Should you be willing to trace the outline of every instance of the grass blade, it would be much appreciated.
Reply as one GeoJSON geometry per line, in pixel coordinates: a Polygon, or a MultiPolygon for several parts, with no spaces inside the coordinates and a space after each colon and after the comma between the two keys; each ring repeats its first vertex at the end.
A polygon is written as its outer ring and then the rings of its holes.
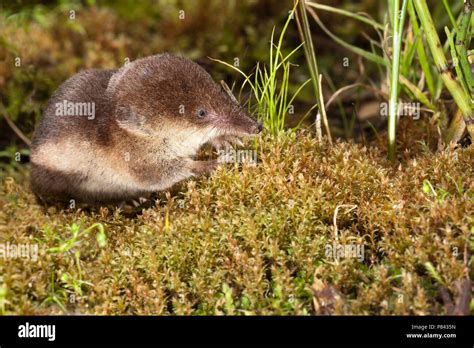
{"type": "Polygon", "coordinates": [[[404,0],[403,3],[400,19],[399,18],[399,0],[391,1],[392,6],[393,24],[393,28],[392,33],[393,39],[391,81],[390,86],[389,110],[388,121],[388,157],[391,161],[395,161],[395,154],[396,148],[395,144],[396,134],[396,124],[398,112],[399,80],[400,59],[401,53],[402,36],[406,14],[407,2],[409,0],[404,0]]]}
{"type": "Polygon", "coordinates": [[[376,21],[368,17],[358,14],[341,9],[334,7],[314,2],[306,2],[306,6],[308,6],[316,9],[321,10],[343,15],[360,21],[361,22],[371,25],[375,29],[384,30],[384,26],[376,21]]]}
{"type": "MultiPolygon", "coordinates": [[[[441,75],[441,78],[444,84],[453,97],[455,101],[462,113],[465,123],[472,138],[474,138],[474,125],[473,112],[470,99],[461,86],[455,79],[450,70],[438,35],[432,18],[427,5],[426,0],[414,0],[414,5],[422,26],[426,34],[428,44],[436,66],[441,75]]],[[[452,127],[458,129],[465,126],[460,122],[453,123],[452,121],[450,134],[463,134],[459,131],[452,131],[452,127]]],[[[449,138],[446,140],[456,142],[460,139],[452,139],[449,138]]]]}
{"type": "Polygon", "coordinates": [[[314,19],[324,32],[340,45],[348,49],[356,54],[361,56],[377,64],[384,66],[389,66],[388,61],[379,55],[373,53],[360,48],[356,46],[350,44],[340,38],[331,32],[322,22],[319,17],[313,9],[309,8],[308,7],[308,11],[314,19]]]}
{"type": "Polygon", "coordinates": [[[316,99],[330,144],[332,144],[332,138],[327,117],[324,101],[322,97],[322,93],[320,90],[321,86],[319,80],[319,76],[320,76],[315,52],[310,29],[306,11],[305,0],[300,1],[295,1],[295,6],[298,5],[299,10],[297,14],[297,25],[302,41],[305,43],[304,48],[306,59],[309,69],[316,99]]]}

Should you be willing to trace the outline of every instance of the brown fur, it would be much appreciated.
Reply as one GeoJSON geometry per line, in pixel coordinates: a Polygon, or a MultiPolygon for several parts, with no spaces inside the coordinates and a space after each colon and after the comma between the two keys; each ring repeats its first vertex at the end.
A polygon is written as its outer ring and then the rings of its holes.
{"type": "Polygon", "coordinates": [[[135,198],[145,194],[169,188],[176,183],[192,176],[197,176],[211,171],[216,165],[214,161],[205,162],[192,160],[200,147],[207,142],[218,144],[227,138],[234,139],[241,136],[255,134],[261,131],[261,125],[244,113],[200,66],[185,58],[164,54],[137,60],[118,70],[90,70],[79,73],[62,84],[52,97],[34,134],[32,145],[32,169],[31,182],[33,191],[42,199],[48,201],[73,199],[80,202],[97,203],[118,201],[135,198]],[[65,101],[79,103],[87,102],[95,104],[95,117],[91,119],[78,115],[56,116],[56,104],[65,101]]]}

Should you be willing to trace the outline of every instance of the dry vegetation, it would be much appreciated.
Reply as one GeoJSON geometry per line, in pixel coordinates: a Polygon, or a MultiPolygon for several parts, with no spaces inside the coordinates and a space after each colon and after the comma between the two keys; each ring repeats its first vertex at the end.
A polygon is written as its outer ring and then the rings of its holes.
{"type": "Polygon", "coordinates": [[[375,146],[366,147],[349,143],[318,144],[310,134],[301,132],[261,138],[257,141],[258,166],[226,166],[208,179],[187,182],[173,192],[161,195],[156,202],[133,214],[110,208],[65,210],[58,207],[40,207],[25,183],[26,176],[21,173],[6,179],[1,187],[0,240],[14,244],[37,243],[41,252],[38,261],[19,259],[0,260],[0,308],[4,314],[59,314],[64,313],[117,314],[444,314],[467,309],[455,303],[470,294],[463,293],[462,284],[472,270],[472,259],[468,266],[469,239],[474,226],[473,148],[440,151],[437,155],[412,143],[400,165],[392,166],[375,146]],[[324,254],[326,245],[333,243],[335,238],[333,220],[336,206],[347,203],[358,207],[349,213],[340,208],[337,218],[339,243],[364,243],[365,255],[363,263],[353,258],[334,260],[324,254]],[[70,243],[75,223],[81,231],[97,223],[104,227],[108,242],[102,248],[96,240],[97,229],[93,229],[70,243]],[[63,246],[62,252],[53,248],[63,246]]]}

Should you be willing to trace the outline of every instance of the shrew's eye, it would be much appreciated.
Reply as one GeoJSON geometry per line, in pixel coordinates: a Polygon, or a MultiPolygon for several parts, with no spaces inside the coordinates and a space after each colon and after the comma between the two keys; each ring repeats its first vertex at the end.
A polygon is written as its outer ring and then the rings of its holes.
{"type": "Polygon", "coordinates": [[[204,118],[207,114],[207,112],[205,110],[201,109],[199,109],[197,114],[199,118],[204,118]]]}

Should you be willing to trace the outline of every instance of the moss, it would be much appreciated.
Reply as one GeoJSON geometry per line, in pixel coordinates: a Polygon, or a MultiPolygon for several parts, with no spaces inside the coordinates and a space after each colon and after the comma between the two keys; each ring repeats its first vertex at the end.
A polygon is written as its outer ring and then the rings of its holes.
{"type": "Polygon", "coordinates": [[[110,207],[68,210],[38,205],[27,184],[27,164],[2,181],[0,201],[0,243],[39,245],[38,261],[16,258],[0,259],[0,310],[7,314],[56,314],[65,313],[116,314],[319,314],[323,307],[315,307],[315,299],[325,303],[327,312],[338,314],[440,314],[447,313],[439,291],[445,288],[452,297],[458,296],[456,284],[471,270],[464,262],[465,247],[473,227],[473,148],[418,153],[392,167],[378,148],[340,142],[331,147],[327,143],[319,144],[307,131],[259,138],[257,142],[258,163],[255,167],[245,164],[222,167],[211,178],[189,181],[172,192],[160,194],[155,201],[134,214],[110,207]],[[356,206],[353,210],[339,207],[336,220],[339,244],[364,245],[364,259],[342,258],[338,262],[325,253],[327,246],[335,242],[334,214],[337,207],[344,204],[356,206]],[[47,251],[71,240],[76,224],[80,234],[97,222],[104,226],[108,244],[100,248],[97,239],[97,228],[83,233],[67,251],[51,253],[47,251]],[[439,278],[435,279],[424,265],[430,262],[439,278]],[[324,300],[324,289],[332,289],[336,295],[324,300]],[[429,182],[433,190],[424,190],[424,182],[429,182]]]}

